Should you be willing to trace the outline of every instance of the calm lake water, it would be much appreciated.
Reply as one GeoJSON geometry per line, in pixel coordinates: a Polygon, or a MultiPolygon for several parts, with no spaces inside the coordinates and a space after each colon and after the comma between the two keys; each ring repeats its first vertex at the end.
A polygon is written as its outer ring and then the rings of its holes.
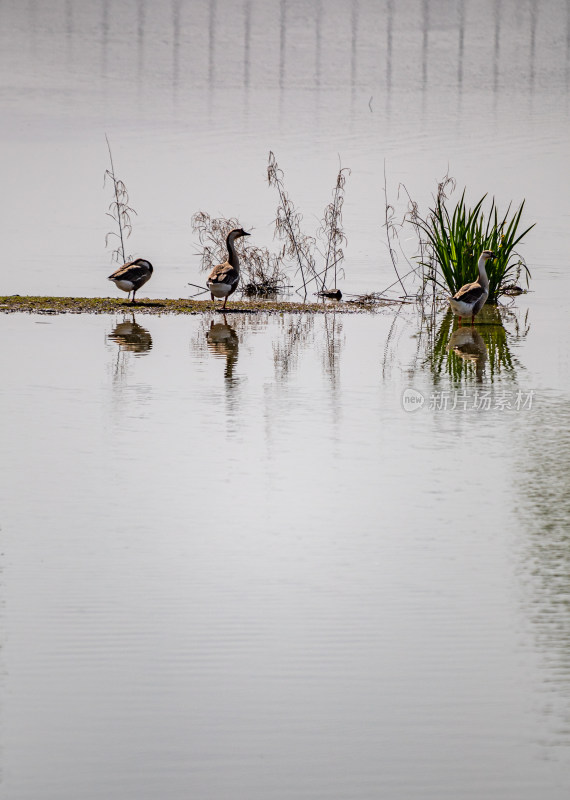
{"type": "MultiPolygon", "coordinates": [[[[568,292],[570,11],[566,1],[260,2],[8,2],[0,5],[0,157],[5,188],[0,203],[4,226],[0,294],[115,295],[109,275],[105,132],[137,213],[130,243],[133,254],[150,258],[157,270],[141,295],[178,298],[202,280],[189,218],[197,210],[238,217],[260,244],[271,245],[275,197],[263,178],[269,149],[274,151],[311,233],[330,195],[339,161],[352,169],[346,189],[346,292],[382,289],[395,278],[384,244],[384,162],[389,194],[400,213],[399,181],[425,206],[447,168],[473,200],[488,191],[503,208],[526,197],[524,221],[538,223],[521,248],[533,274],[532,291],[499,312],[487,310],[475,330],[454,331],[444,308],[426,319],[413,304],[366,314],[150,316],[135,310],[113,316],[0,314],[0,796],[9,800],[240,798],[267,800],[296,798],[566,800],[570,791],[570,406],[568,292]]],[[[411,255],[415,245],[403,231],[402,246],[411,255]]]]}

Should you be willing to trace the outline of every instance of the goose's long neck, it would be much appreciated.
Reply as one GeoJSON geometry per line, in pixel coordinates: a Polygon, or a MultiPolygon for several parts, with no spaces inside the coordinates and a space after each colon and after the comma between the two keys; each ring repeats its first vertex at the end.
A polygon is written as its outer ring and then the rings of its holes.
{"type": "Polygon", "coordinates": [[[479,278],[479,282],[484,289],[488,290],[489,286],[489,280],[486,271],[485,266],[486,260],[482,255],[478,262],[479,278]]]}
{"type": "Polygon", "coordinates": [[[234,246],[234,237],[229,234],[226,241],[228,252],[228,261],[231,266],[239,272],[239,261],[237,252],[234,246]]]}

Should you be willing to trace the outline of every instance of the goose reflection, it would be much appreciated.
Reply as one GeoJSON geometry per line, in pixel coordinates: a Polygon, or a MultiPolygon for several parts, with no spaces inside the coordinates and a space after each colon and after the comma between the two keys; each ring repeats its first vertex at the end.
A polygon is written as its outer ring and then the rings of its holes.
{"type": "Polygon", "coordinates": [[[234,374],[234,369],[237,362],[239,350],[239,338],[234,328],[228,324],[224,314],[223,323],[212,321],[209,329],[206,334],[207,345],[210,352],[217,358],[225,358],[226,362],[224,377],[228,386],[233,386],[237,380],[234,374]]]}
{"type": "Polygon", "coordinates": [[[474,364],[477,382],[482,382],[486,363],[488,358],[488,352],[483,338],[479,332],[474,328],[468,328],[460,327],[453,332],[446,347],[447,353],[452,352],[457,356],[467,362],[474,364]]]}
{"type": "Polygon", "coordinates": [[[480,312],[485,322],[478,330],[473,328],[458,328],[454,331],[453,313],[449,309],[438,322],[428,325],[427,337],[424,341],[426,348],[426,361],[436,381],[445,372],[454,382],[473,374],[478,383],[482,380],[485,372],[488,372],[488,379],[491,383],[500,376],[514,378],[521,365],[511,351],[511,345],[526,337],[530,328],[526,317],[522,326],[514,313],[506,308],[491,307],[480,312]],[[504,327],[507,323],[509,330],[504,327]]]}
{"type": "Polygon", "coordinates": [[[152,338],[148,330],[136,322],[134,314],[131,319],[125,318],[122,322],[118,323],[108,337],[110,341],[117,343],[121,352],[132,352],[136,354],[141,355],[148,353],[152,349],[153,343],[152,338]]]}

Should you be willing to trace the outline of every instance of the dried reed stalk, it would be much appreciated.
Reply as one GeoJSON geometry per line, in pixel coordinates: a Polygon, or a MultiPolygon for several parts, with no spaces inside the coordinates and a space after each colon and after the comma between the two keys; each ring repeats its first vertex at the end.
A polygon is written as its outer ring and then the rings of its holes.
{"type": "MultiPolygon", "coordinates": [[[[305,298],[311,283],[316,283],[318,294],[327,294],[327,275],[334,270],[335,292],[347,239],[342,226],[342,214],[346,178],[350,173],[350,169],[340,167],[332,194],[332,201],[326,206],[317,236],[324,245],[322,253],[317,247],[317,238],[303,233],[301,226],[303,217],[294,205],[285,188],[283,171],[279,168],[274,153],[270,151],[267,172],[268,184],[277,189],[279,201],[274,222],[274,236],[282,241],[282,247],[276,252],[271,252],[265,247],[257,247],[241,239],[236,244],[240,258],[240,268],[243,275],[242,291],[249,296],[270,296],[290,288],[285,270],[287,261],[292,262],[295,268],[295,274],[300,273],[302,282],[297,291],[303,290],[305,298]],[[316,261],[317,252],[323,258],[322,269],[317,270],[316,261]]],[[[201,210],[192,216],[192,230],[199,235],[201,269],[210,270],[216,265],[226,260],[226,236],[232,229],[240,226],[236,218],[214,218],[201,210]]]]}
{"type": "Polygon", "coordinates": [[[269,185],[277,189],[279,197],[279,202],[274,223],[276,236],[284,241],[284,254],[295,261],[301,274],[304,292],[306,297],[308,279],[316,277],[314,253],[315,239],[303,233],[300,226],[302,219],[302,215],[295,207],[287,193],[284,184],[284,173],[278,166],[274,153],[270,150],[267,171],[267,178],[269,185]]]}
{"type": "Polygon", "coordinates": [[[395,208],[388,202],[387,189],[386,164],[384,160],[384,185],[385,207],[385,221],[383,226],[386,231],[386,235],[387,245],[391,261],[399,283],[405,296],[406,290],[397,268],[397,256],[396,252],[392,246],[393,241],[398,238],[397,224],[395,222],[395,208]]]}
{"type": "Polygon", "coordinates": [[[270,150],[267,171],[268,184],[278,190],[279,200],[275,220],[275,236],[284,241],[283,256],[292,259],[302,279],[302,288],[306,297],[309,285],[314,282],[320,295],[326,295],[330,293],[327,289],[327,277],[330,270],[334,270],[335,292],[337,287],[337,281],[341,271],[339,266],[344,258],[343,248],[347,243],[347,238],[342,227],[342,212],[346,179],[350,173],[350,169],[340,167],[333,192],[332,201],[325,208],[321,224],[316,237],[305,234],[301,228],[302,216],[293,203],[285,188],[283,171],[279,168],[274,153],[270,150]],[[316,264],[316,252],[323,258],[323,268],[318,270],[316,264]],[[324,246],[322,252],[317,246],[317,236],[324,246]]]}
{"type": "Polygon", "coordinates": [[[325,207],[322,224],[319,230],[319,236],[325,243],[324,270],[322,274],[321,292],[327,292],[326,283],[329,269],[334,269],[334,288],[336,291],[338,276],[342,270],[343,278],[345,272],[338,267],[344,258],[343,248],[347,243],[347,238],[342,226],[342,210],[344,202],[344,193],[347,176],[351,174],[350,169],[340,166],[333,192],[333,200],[325,207]]]}
{"type": "Polygon", "coordinates": [[[117,226],[119,232],[111,231],[106,234],[105,243],[106,248],[112,236],[119,240],[119,244],[112,252],[112,259],[120,263],[125,263],[132,258],[126,255],[125,242],[130,236],[132,232],[131,214],[137,213],[129,204],[129,196],[124,182],[116,177],[110,143],[106,134],[106,140],[108,148],[111,167],[104,172],[104,187],[108,178],[112,181],[114,198],[110,204],[106,213],[117,226]]]}
{"type": "MultiPolygon", "coordinates": [[[[246,295],[266,297],[275,295],[287,288],[287,276],[283,269],[284,252],[272,253],[266,248],[262,248],[238,239],[235,243],[240,259],[240,271],[242,275],[242,290],[246,295]]],[[[214,218],[205,212],[201,211],[193,215],[191,222],[193,231],[197,233],[202,248],[200,254],[202,271],[210,271],[214,266],[227,260],[226,238],[230,231],[241,226],[237,218],[214,218]]]]}

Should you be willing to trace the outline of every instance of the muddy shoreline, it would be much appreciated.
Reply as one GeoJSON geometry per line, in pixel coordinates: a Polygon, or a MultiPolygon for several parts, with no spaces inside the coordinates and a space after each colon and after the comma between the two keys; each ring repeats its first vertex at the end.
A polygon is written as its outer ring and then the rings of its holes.
{"type": "MultiPolygon", "coordinates": [[[[138,300],[135,304],[120,298],[89,298],[11,295],[13,296],[0,296],[0,313],[17,313],[62,314],[66,313],[79,314],[108,314],[130,312],[145,314],[181,314],[222,313],[222,302],[216,302],[215,307],[211,301],[200,301],[185,299],[168,299],[138,300]]],[[[367,305],[362,303],[337,301],[311,302],[287,302],[260,300],[240,300],[228,303],[224,313],[310,313],[319,314],[335,311],[341,313],[360,313],[377,308],[382,304],[367,305]]]]}

